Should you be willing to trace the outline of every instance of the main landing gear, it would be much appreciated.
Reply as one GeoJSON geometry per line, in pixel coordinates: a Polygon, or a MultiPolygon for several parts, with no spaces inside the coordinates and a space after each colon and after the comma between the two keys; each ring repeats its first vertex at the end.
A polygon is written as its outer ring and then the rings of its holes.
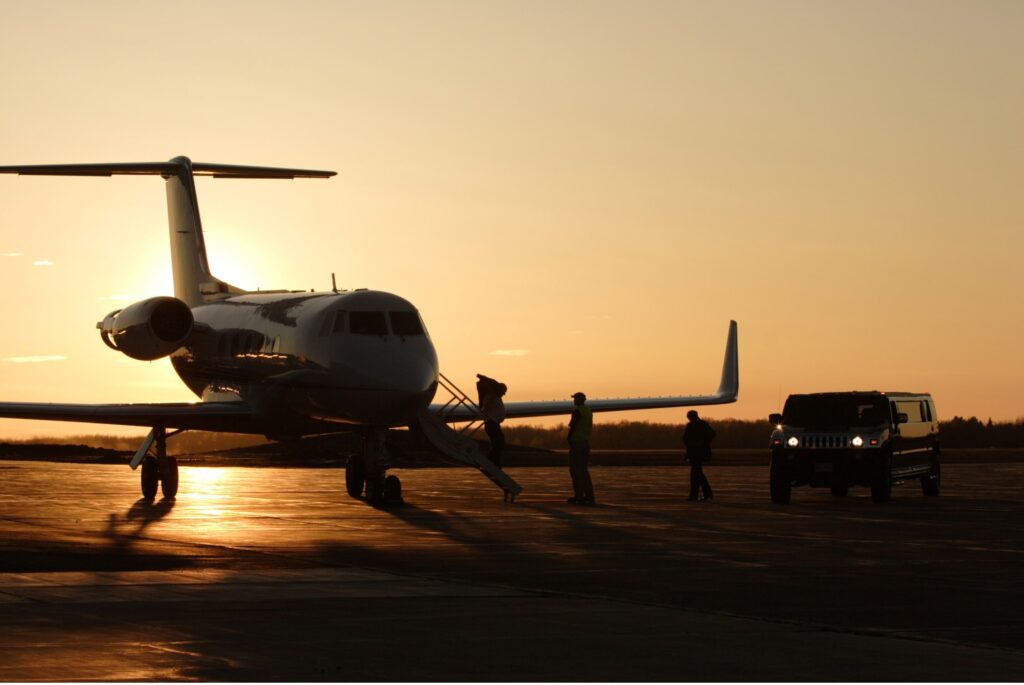
{"type": "Polygon", "coordinates": [[[141,464],[141,487],[143,498],[149,501],[155,499],[159,487],[165,499],[175,499],[179,486],[179,472],[176,458],[166,455],[166,442],[167,438],[181,431],[176,431],[168,435],[165,428],[157,427],[152,430],[139,449],[131,463],[133,469],[141,464]]]}
{"type": "Polygon", "coordinates": [[[394,475],[386,475],[386,471],[391,465],[390,455],[386,444],[387,430],[369,429],[364,436],[361,453],[349,456],[345,469],[345,483],[347,493],[354,498],[359,498],[365,495],[365,501],[372,506],[396,506],[404,503],[400,479],[394,475]]]}

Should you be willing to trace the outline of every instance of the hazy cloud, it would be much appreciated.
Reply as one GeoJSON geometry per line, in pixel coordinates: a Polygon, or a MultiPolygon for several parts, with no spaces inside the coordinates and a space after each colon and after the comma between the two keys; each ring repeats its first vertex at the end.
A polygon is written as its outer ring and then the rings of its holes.
{"type": "Polygon", "coordinates": [[[3,253],[2,256],[5,257],[11,258],[23,256],[23,253],[17,252],[6,252],[8,253],[3,253]]]}
{"type": "Polygon", "coordinates": [[[500,349],[489,352],[488,354],[492,356],[511,356],[520,357],[528,354],[529,350],[525,349],[500,349]]]}
{"type": "Polygon", "coordinates": [[[38,260],[33,262],[32,266],[48,267],[54,264],[51,260],[38,260]]]}
{"type": "Polygon", "coordinates": [[[97,299],[103,301],[107,300],[116,301],[132,301],[141,298],[131,295],[111,295],[109,296],[98,297],[97,299]]]}
{"type": "Polygon", "coordinates": [[[14,363],[35,363],[59,361],[63,361],[68,359],[68,357],[61,355],[33,355],[31,356],[20,356],[3,358],[3,361],[14,363]]]}

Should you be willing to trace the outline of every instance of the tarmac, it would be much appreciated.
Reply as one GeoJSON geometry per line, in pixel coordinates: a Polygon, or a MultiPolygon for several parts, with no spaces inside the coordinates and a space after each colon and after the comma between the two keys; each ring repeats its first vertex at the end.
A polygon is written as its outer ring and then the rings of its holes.
{"type": "Polygon", "coordinates": [[[340,469],[183,467],[177,500],[140,501],[138,476],[123,466],[0,461],[0,681],[52,680],[603,681],[1018,681],[1024,679],[1024,461],[964,461],[943,465],[943,495],[925,498],[916,482],[900,486],[889,505],[874,505],[864,488],[838,499],[826,491],[796,488],[791,506],[770,504],[765,466],[712,464],[706,469],[716,494],[711,502],[686,502],[687,470],[683,466],[593,467],[597,506],[570,506],[567,468],[509,468],[526,490],[515,504],[503,504],[500,491],[470,468],[401,470],[406,506],[378,510],[345,495],[340,469]]]}

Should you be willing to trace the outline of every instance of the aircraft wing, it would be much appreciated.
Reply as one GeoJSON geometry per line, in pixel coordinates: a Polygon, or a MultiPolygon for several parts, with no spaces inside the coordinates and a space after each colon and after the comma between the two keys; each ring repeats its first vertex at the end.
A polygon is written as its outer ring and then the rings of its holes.
{"type": "MultiPolygon", "coordinates": [[[[737,323],[731,320],[727,341],[720,384],[715,394],[704,395],[624,398],[610,399],[587,399],[586,405],[594,412],[604,412],[722,404],[731,403],[737,400],[739,388],[738,346],[737,323]]],[[[572,413],[574,406],[572,399],[560,400],[517,402],[505,402],[506,418],[522,418],[555,415],[567,415],[572,413]]],[[[441,414],[448,422],[471,421],[481,418],[478,409],[461,405],[443,411],[441,405],[432,405],[431,410],[441,414]]]]}
{"type": "Polygon", "coordinates": [[[238,432],[260,432],[252,428],[252,411],[249,406],[241,402],[122,404],[69,404],[0,402],[0,418],[32,419],[150,427],[161,426],[165,428],[238,432]]]}

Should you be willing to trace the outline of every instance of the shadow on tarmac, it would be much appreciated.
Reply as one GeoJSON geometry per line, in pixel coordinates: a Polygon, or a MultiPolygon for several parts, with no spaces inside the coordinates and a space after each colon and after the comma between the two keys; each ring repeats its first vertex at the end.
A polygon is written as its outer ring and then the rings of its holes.
{"type": "Polygon", "coordinates": [[[175,505],[175,498],[164,498],[157,502],[141,498],[128,509],[123,518],[124,526],[113,511],[109,514],[108,526],[104,536],[113,541],[115,547],[126,547],[131,545],[133,541],[139,538],[148,526],[160,520],[169,514],[175,505]]]}

